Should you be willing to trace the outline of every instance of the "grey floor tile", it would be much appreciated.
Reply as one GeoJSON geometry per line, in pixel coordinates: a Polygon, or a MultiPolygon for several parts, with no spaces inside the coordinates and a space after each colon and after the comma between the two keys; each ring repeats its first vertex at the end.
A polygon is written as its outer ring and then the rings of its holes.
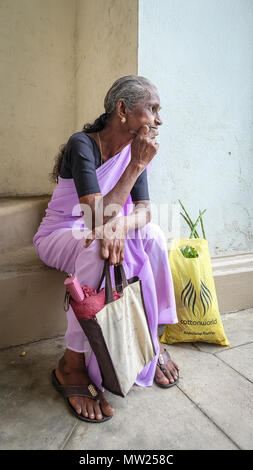
{"type": "Polygon", "coordinates": [[[75,429],[64,448],[68,450],[93,450],[98,449],[102,450],[113,449],[123,450],[150,449],[156,450],[179,449],[233,449],[237,448],[176,386],[169,389],[162,389],[155,385],[145,388],[134,386],[125,398],[117,397],[107,393],[108,400],[116,410],[112,419],[107,422],[98,424],[92,424],[80,422],[75,429]]]}
{"type": "Polygon", "coordinates": [[[233,357],[233,368],[237,361],[243,361],[243,353],[249,358],[249,350],[244,347],[224,350],[216,355],[197,350],[192,343],[182,343],[174,345],[165,345],[180,368],[180,385],[169,389],[162,389],[155,385],[146,388],[134,387],[125,399],[106,393],[108,400],[115,407],[115,415],[110,421],[100,424],[90,424],[77,420],[69,411],[64,400],[51,386],[50,373],[65,349],[64,338],[58,338],[0,351],[0,449],[105,449],[220,449],[253,448],[252,428],[253,424],[252,384],[229,366],[230,352],[238,350],[241,356],[233,357]],[[27,352],[25,356],[19,356],[23,350],[27,352]]]}
{"type": "Polygon", "coordinates": [[[23,346],[0,351],[0,449],[30,449],[57,449],[62,446],[76,422],[75,418],[66,412],[66,408],[63,400],[59,398],[59,394],[53,389],[50,379],[50,372],[55,366],[64,349],[64,343],[62,339],[38,342],[23,346]],[[26,352],[25,356],[19,356],[22,351],[26,352]]]}
{"type": "MultiPolygon", "coordinates": [[[[237,312],[226,314],[221,316],[225,332],[230,343],[230,347],[233,347],[245,344],[253,341],[253,308],[237,312]]],[[[229,347],[220,346],[215,344],[198,342],[197,341],[196,346],[201,350],[207,352],[214,353],[228,349],[229,347]]]]}
{"type": "Polygon", "coordinates": [[[253,342],[245,345],[229,349],[218,353],[217,356],[253,383],[253,342]]]}
{"type": "Polygon", "coordinates": [[[234,442],[242,449],[253,449],[253,385],[239,374],[217,357],[215,355],[196,350],[194,351],[188,349],[187,353],[179,346],[173,345],[174,352],[173,353],[177,360],[182,378],[179,383],[179,387],[215,424],[234,442]]]}

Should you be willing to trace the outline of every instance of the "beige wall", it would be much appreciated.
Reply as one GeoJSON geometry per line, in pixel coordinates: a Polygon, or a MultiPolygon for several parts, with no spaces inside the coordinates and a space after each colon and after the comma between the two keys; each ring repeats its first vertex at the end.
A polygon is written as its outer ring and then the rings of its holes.
{"type": "Polygon", "coordinates": [[[75,2],[68,0],[1,0],[0,20],[2,33],[0,59],[2,72],[0,84],[2,99],[0,122],[1,132],[1,162],[0,191],[1,195],[30,194],[41,194],[51,192],[52,186],[47,178],[52,166],[52,160],[59,147],[74,126],[74,81],[73,77],[74,57],[75,2]]]}
{"type": "Polygon", "coordinates": [[[132,74],[137,74],[138,66],[138,0],[77,0],[77,45],[76,82],[77,97],[76,102],[76,126],[78,130],[89,120],[93,120],[104,111],[103,103],[105,94],[114,81],[121,76],[132,74]]]}
{"type": "Polygon", "coordinates": [[[52,169],[54,159],[59,147],[75,130],[79,130],[87,120],[92,120],[103,111],[103,100],[105,93],[114,80],[120,76],[137,72],[138,34],[138,0],[1,0],[0,17],[2,35],[0,57],[2,72],[0,82],[2,97],[0,121],[1,156],[0,195],[37,195],[51,193],[54,187],[49,181],[48,174],[52,169]]]}

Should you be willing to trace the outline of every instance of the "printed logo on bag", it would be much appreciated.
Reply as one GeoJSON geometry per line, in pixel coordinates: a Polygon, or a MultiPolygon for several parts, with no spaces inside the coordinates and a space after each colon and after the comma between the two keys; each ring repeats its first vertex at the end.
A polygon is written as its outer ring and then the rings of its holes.
{"type": "MultiPolygon", "coordinates": [[[[186,307],[190,308],[194,316],[196,316],[196,312],[195,312],[197,293],[191,280],[191,278],[189,281],[182,291],[181,295],[181,299],[186,307]]],[[[201,302],[203,309],[203,315],[204,317],[207,311],[210,307],[212,303],[212,295],[210,291],[203,281],[201,280],[200,279],[201,284],[200,285],[199,298],[201,302]]]]}
{"type": "Polygon", "coordinates": [[[204,310],[203,315],[204,317],[207,311],[210,307],[212,303],[212,295],[210,291],[201,279],[200,297],[203,307],[204,310]]]}

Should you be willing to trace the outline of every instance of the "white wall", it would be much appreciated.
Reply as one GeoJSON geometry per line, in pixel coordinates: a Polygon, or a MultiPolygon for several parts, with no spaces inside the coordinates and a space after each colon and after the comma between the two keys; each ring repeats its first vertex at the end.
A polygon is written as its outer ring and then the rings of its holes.
{"type": "MultiPolygon", "coordinates": [[[[253,250],[252,222],[253,218],[253,160],[252,156],[253,148],[253,1],[246,0],[139,0],[139,35],[138,74],[149,77],[157,86],[160,93],[162,108],[161,115],[164,123],[160,131],[160,146],[159,153],[152,162],[152,175],[149,179],[151,196],[153,202],[174,203],[180,198],[193,218],[197,218],[199,209],[208,209],[203,218],[211,255],[253,250]]],[[[189,236],[188,226],[182,221],[181,236],[189,236]]]]}

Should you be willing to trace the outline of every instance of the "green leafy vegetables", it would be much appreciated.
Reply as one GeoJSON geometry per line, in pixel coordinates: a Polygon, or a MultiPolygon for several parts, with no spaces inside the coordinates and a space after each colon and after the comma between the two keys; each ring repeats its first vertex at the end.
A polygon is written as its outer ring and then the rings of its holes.
{"type": "MultiPolygon", "coordinates": [[[[179,199],[179,202],[182,208],[183,212],[180,212],[180,213],[186,222],[189,226],[191,230],[190,235],[190,239],[194,237],[196,238],[200,238],[196,228],[199,222],[200,222],[203,236],[204,239],[206,239],[203,222],[202,216],[206,211],[206,209],[201,212],[199,209],[199,215],[197,219],[194,224],[193,222],[188,214],[181,201],[179,199]]],[[[198,253],[195,248],[189,245],[183,247],[181,247],[180,250],[184,257],[189,258],[195,258],[199,256],[198,253]]]]}

